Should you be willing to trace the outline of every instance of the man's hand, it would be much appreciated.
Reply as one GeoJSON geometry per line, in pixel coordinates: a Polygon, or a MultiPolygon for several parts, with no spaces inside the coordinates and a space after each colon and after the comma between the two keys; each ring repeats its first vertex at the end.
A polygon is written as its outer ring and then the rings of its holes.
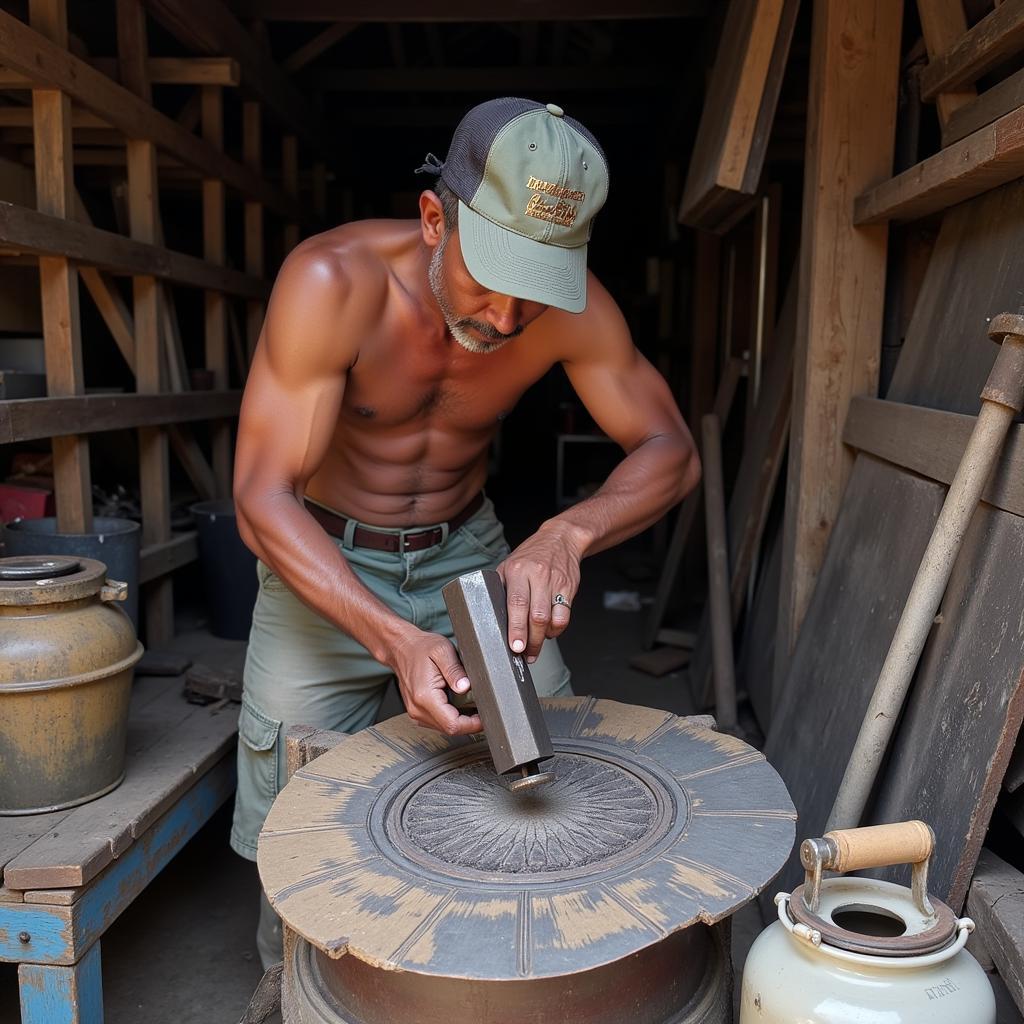
{"type": "Polygon", "coordinates": [[[462,715],[447,699],[445,691],[446,684],[456,693],[465,693],[471,686],[454,646],[442,635],[414,630],[396,649],[390,664],[396,674],[401,693],[408,713],[414,721],[450,736],[481,732],[482,725],[478,714],[462,715]]]}
{"type": "Polygon", "coordinates": [[[506,589],[509,625],[508,642],[513,651],[523,654],[529,664],[535,662],[545,638],[558,637],[569,624],[572,604],[579,588],[582,553],[572,530],[550,520],[513,551],[497,568],[506,589]],[[555,603],[555,596],[560,594],[564,603],[555,603]]]}

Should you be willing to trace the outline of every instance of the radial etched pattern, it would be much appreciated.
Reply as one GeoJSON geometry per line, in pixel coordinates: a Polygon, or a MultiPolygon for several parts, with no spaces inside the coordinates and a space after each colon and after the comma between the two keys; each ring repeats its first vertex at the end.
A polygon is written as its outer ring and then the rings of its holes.
{"type": "Polygon", "coordinates": [[[409,842],[441,862],[481,871],[505,874],[542,873],[568,870],[603,861],[642,840],[652,825],[657,808],[652,793],[635,775],[602,759],[561,752],[543,767],[554,772],[554,781],[540,788],[510,791],[486,759],[463,765],[430,780],[408,799],[400,824],[409,842]]]}

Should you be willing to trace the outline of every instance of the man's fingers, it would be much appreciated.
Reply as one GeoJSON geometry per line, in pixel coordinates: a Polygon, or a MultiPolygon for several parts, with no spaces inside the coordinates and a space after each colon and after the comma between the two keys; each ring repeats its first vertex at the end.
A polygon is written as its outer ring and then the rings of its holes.
{"type": "Polygon", "coordinates": [[[528,663],[532,663],[536,660],[548,631],[552,613],[552,599],[549,587],[544,581],[535,579],[531,587],[528,643],[525,654],[528,663]]]}
{"type": "Polygon", "coordinates": [[[559,636],[565,630],[569,623],[571,616],[571,610],[569,604],[554,604],[552,610],[550,623],[547,634],[550,639],[559,636]]]}
{"type": "Polygon", "coordinates": [[[458,693],[465,693],[470,687],[470,683],[465,670],[460,661],[456,649],[447,640],[441,639],[431,657],[445,683],[454,691],[458,693]]]}
{"type": "MultiPolygon", "coordinates": [[[[451,704],[445,700],[433,707],[433,719],[438,729],[447,735],[452,736],[469,734],[482,731],[482,724],[478,714],[468,715],[463,715],[451,704]]],[[[440,694],[440,690],[435,692],[440,694]]]]}
{"type": "Polygon", "coordinates": [[[507,583],[508,641],[511,649],[518,654],[526,651],[529,635],[530,596],[528,580],[519,578],[518,574],[510,576],[507,583]]]}

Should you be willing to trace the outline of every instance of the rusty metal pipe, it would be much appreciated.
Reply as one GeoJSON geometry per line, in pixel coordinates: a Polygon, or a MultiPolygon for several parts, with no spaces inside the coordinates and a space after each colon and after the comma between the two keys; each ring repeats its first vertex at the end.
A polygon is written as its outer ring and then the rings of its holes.
{"type": "Polygon", "coordinates": [[[944,502],[889,649],[828,820],[827,831],[858,826],[964,538],[973,515],[1000,454],[1008,429],[1024,405],[1024,316],[1006,313],[993,317],[988,334],[1002,346],[981,395],[982,406],[960,464],[944,502]]]}

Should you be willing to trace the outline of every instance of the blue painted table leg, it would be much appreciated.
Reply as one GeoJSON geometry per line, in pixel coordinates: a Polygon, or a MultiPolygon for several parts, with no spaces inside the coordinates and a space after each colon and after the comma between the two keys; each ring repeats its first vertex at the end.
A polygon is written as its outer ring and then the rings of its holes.
{"type": "Polygon", "coordinates": [[[20,964],[18,968],[22,1024],[102,1024],[103,1016],[100,945],[98,940],[77,964],[70,966],[20,964]]]}

